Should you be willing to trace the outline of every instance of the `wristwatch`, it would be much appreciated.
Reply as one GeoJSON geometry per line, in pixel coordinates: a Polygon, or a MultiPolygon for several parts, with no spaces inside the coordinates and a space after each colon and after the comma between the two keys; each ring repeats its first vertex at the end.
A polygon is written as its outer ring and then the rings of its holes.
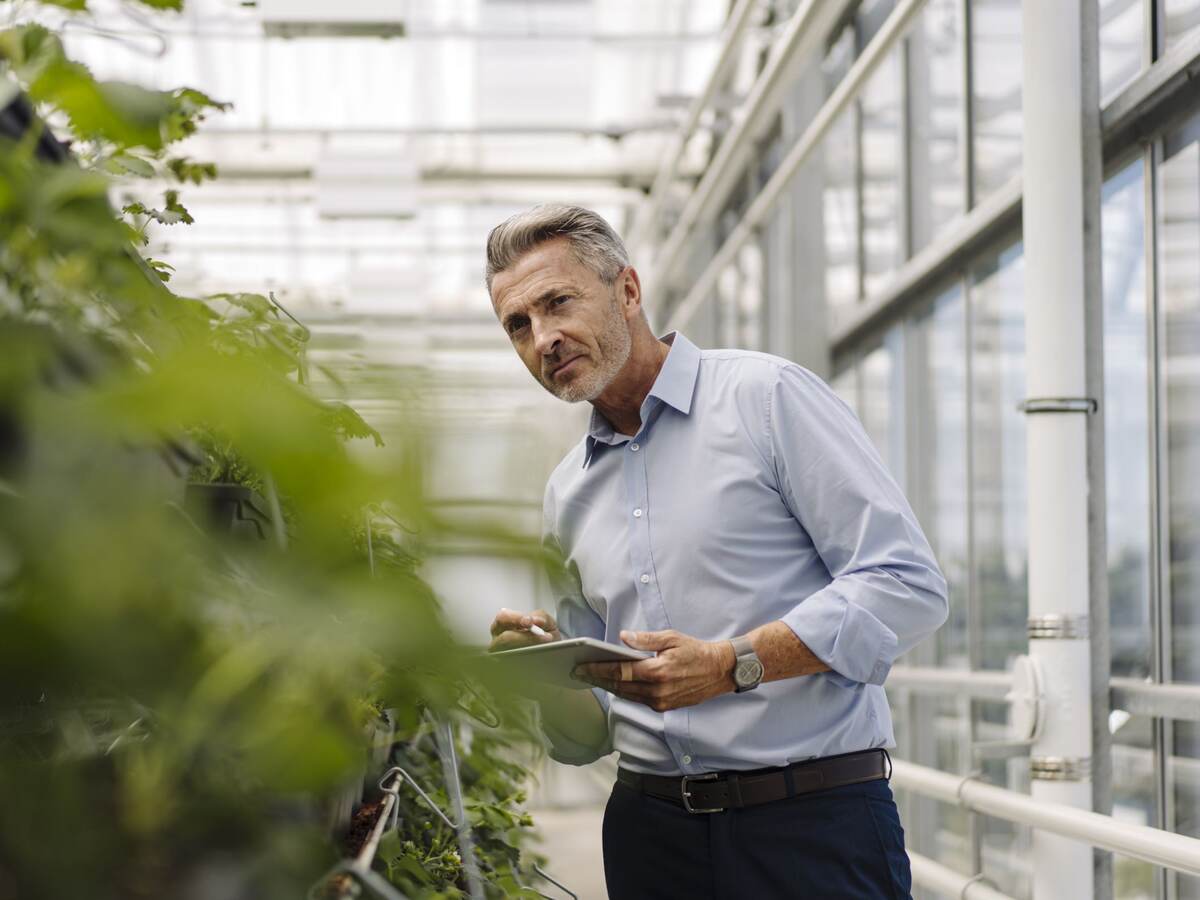
{"type": "Polygon", "coordinates": [[[741,693],[757,688],[761,682],[764,674],[764,669],[763,665],[753,650],[751,642],[748,636],[742,636],[731,639],[736,659],[733,674],[736,687],[736,692],[741,693]]]}

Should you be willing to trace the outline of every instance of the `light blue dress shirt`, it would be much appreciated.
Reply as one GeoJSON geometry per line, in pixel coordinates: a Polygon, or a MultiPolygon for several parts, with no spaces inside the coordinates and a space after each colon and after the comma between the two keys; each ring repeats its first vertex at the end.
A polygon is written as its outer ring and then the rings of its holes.
{"type": "Polygon", "coordinates": [[[661,712],[595,689],[610,725],[607,745],[584,746],[547,727],[552,756],[562,762],[585,764],[616,749],[623,767],[639,772],[673,774],[756,768],[895,744],[883,684],[894,659],[939,627],[947,616],[946,583],[912,510],[852,411],[823,381],[803,367],[771,355],[739,350],[705,350],[676,333],[665,338],[672,348],[641,410],[641,428],[634,436],[620,435],[595,411],[587,434],[554,470],[544,494],[544,538],[565,560],[551,575],[561,632],[620,643],[619,631],[673,629],[704,640],[729,639],[776,620],[783,620],[832,672],[764,683],[751,692],[726,694],[690,707],[661,712]]]}

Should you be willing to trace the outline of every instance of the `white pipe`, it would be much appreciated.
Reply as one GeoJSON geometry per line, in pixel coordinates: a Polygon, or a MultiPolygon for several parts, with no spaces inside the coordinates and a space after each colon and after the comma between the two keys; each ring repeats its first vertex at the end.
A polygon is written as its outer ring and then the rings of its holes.
{"type": "MultiPolygon", "coordinates": [[[[795,173],[817,147],[837,118],[855,98],[889,51],[903,36],[927,0],[902,0],[841,81],[751,204],[742,218],[711,260],[672,315],[666,330],[681,329],[713,289],[722,270],[733,261],[740,250],[754,235],[756,230],[765,220],[795,173]]],[[[656,277],[665,276],[669,270],[665,264],[656,277]]],[[[688,225],[687,220],[681,217],[680,226],[688,225]]],[[[664,254],[673,248],[669,245],[664,254]]]]}
{"type": "MultiPolygon", "coordinates": [[[[1022,65],[1026,374],[1028,398],[1084,398],[1086,394],[1085,240],[1082,19],[1084,0],[1022,0],[1022,65]]],[[[1054,411],[1026,414],[1029,615],[1032,621],[1051,616],[1086,624],[1089,612],[1089,568],[1087,412],[1054,411]]],[[[1031,750],[1031,761],[1059,760],[1082,763],[1068,780],[1031,779],[1031,795],[1035,801],[1092,809],[1091,653],[1086,630],[1077,627],[1075,636],[1063,633],[1030,639],[1029,654],[1041,670],[1044,694],[1043,726],[1031,750]]],[[[1087,846],[1044,831],[1033,836],[1033,900],[1093,895],[1093,854],[1087,846]]]]}
{"type": "Polygon", "coordinates": [[[695,131],[702,115],[726,77],[731,66],[735,60],[758,0],[741,0],[731,13],[722,37],[722,46],[717,60],[701,92],[690,105],[685,122],[679,132],[673,137],[666,155],[654,179],[646,204],[640,208],[629,240],[630,246],[639,246],[653,230],[662,201],[678,173],[678,168],[689,140],[695,131]]]}
{"type": "Polygon", "coordinates": [[[726,193],[731,184],[742,173],[742,166],[750,151],[749,144],[769,112],[773,112],[779,105],[781,92],[793,62],[821,46],[825,36],[823,29],[816,27],[846,5],[846,0],[806,0],[793,14],[745,102],[743,115],[735,121],[729,133],[725,136],[696,188],[690,196],[677,222],[650,269],[648,281],[656,287],[665,284],[681,261],[683,251],[694,227],[726,193]]]}
{"type": "MultiPolygon", "coordinates": [[[[1155,828],[1120,821],[1111,817],[1061,804],[1042,801],[1031,796],[990,785],[971,777],[956,776],[901,760],[893,760],[892,786],[1008,821],[1030,826],[1043,832],[1112,851],[1119,854],[1192,875],[1200,876],[1200,840],[1155,828]]],[[[1090,886],[1080,885],[1059,897],[1091,897],[1090,886]]]]}
{"type": "Polygon", "coordinates": [[[983,881],[968,877],[933,860],[910,851],[908,855],[914,884],[936,892],[954,900],[1012,900],[1014,899],[996,890],[983,881]]]}
{"type": "Polygon", "coordinates": [[[947,669],[902,665],[892,667],[887,678],[886,687],[915,690],[921,693],[964,695],[975,698],[1003,700],[1013,686],[1012,674],[1008,672],[994,671],[947,669]]]}

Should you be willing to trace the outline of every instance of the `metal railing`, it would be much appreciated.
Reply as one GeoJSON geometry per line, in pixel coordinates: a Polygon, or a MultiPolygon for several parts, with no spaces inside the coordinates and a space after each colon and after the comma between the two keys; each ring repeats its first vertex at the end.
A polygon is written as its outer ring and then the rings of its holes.
{"type": "Polygon", "coordinates": [[[1043,800],[985,783],[974,776],[956,776],[901,760],[894,760],[892,783],[897,787],[978,813],[1025,825],[1179,872],[1200,876],[1200,840],[1160,829],[1120,821],[1105,815],[1043,800]]]}

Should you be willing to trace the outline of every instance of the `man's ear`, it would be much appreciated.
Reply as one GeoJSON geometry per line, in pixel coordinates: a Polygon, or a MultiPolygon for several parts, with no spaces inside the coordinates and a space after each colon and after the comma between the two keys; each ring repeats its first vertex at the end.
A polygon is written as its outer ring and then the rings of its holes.
{"type": "Polygon", "coordinates": [[[618,278],[618,290],[623,312],[628,321],[640,314],[642,306],[642,296],[639,276],[633,267],[627,267],[618,278]]]}

